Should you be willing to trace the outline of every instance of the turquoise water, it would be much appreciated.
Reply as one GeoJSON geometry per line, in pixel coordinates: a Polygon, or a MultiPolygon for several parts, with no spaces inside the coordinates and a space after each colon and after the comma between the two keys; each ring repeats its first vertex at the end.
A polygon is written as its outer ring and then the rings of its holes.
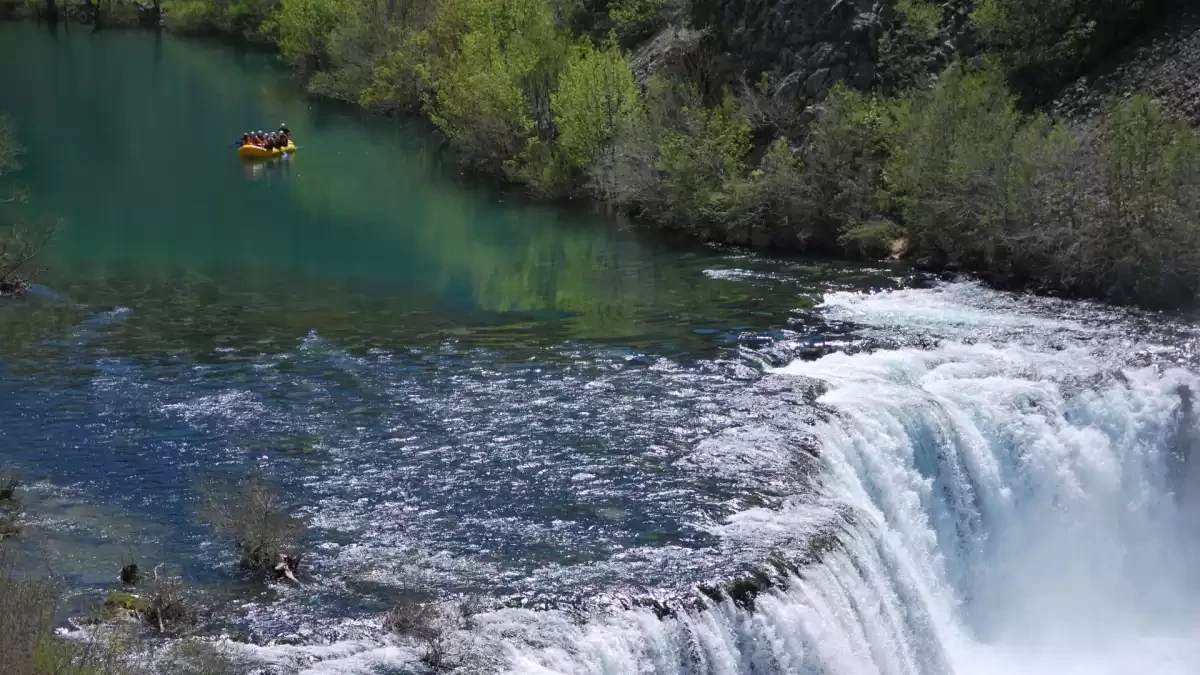
{"type": "Polygon", "coordinates": [[[467,183],[427,129],[310,101],[267,54],[163,35],[0,24],[0,106],[26,147],[25,169],[8,180],[29,190],[28,204],[0,206],[0,217],[63,222],[29,299],[0,302],[0,461],[24,472],[22,553],[66,580],[77,613],[109,591],[121,562],[132,559],[182,574],[211,610],[200,632],[239,635],[236,650],[268,673],[419,673],[421,643],[386,634],[380,617],[399,597],[468,600],[484,611],[452,633],[450,656],[471,673],[917,675],[1124,675],[1140,668],[1170,675],[1193,673],[1197,652],[1195,419],[1186,393],[1198,388],[1194,321],[993,292],[967,281],[910,289],[898,270],[860,268],[676,241],[588,209],[532,204],[516,194],[467,183]],[[253,584],[238,573],[233,548],[195,522],[195,480],[263,471],[307,524],[302,586],[253,584]],[[302,148],[286,161],[243,165],[231,146],[241,131],[288,122],[302,148]],[[711,587],[754,571],[772,574],[777,585],[753,601],[712,600],[711,587]],[[813,360],[820,345],[844,351],[813,360]]]}
{"type": "MultiPolygon", "coordinates": [[[[32,299],[0,305],[0,453],[35,479],[47,535],[83,588],[101,589],[122,554],[164,558],[205,583],[236,582],[231,558],[193,520],[191,484],[199,475],[265,469],[312,522],[313,573],[377,588],[398,567],[427,570],[431,587],[556,603],[630,585],[671,588],[758,562],[762,551],[724,549],[705,527],[742,506],[780,499],[799,476],[722,476],[688,459],[695,445],[743,409],[784,405],[744,390],[766,365],[839,333],[806,310],[823,290],[893,284],[884,272],[773,258],[677,241],[587,209],[532,204],[517,194],[468,183],[427,128],[308,100],[269,54],[146,32],[104,32],[0,24],[0,111],[14,121],[26,168],[13,177],[31,196],[13,215],[62,221],[63,230],[39,262],[45,267],[32,299]],[[237,159],[232,143],[245,129],[288,123],[301,149],[285,160],[248,164],[237,159]],[[87,526],[68,536],[55,523],[71,522],[88,503],[87,526]],[[94,531],[106,518],[123,523],[118,537],[94,531]]],[[[291,609],[338,617],[360,603],[342,587],[291,609]]]]}

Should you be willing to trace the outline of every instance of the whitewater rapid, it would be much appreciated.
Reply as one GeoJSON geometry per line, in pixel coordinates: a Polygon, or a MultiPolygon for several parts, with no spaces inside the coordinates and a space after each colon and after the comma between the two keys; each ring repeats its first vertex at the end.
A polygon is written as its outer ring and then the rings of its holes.
{"type": "MultiPolygon", "coordinates": [[[[878,294],[830,293],[822,306],[828,317],[883,334],[903,332],[927,345],[838,354],[770,369],[764,378],[798,378],[821,383],[817,404],[830,413],[805,424],[818,443],[816,494],[795,495],[779,508],[750,508],[713,528],[734,540],[771,531],[814,531],[818,525],[836,530],[840,544],[786,583],[759,596],[752,611],[727,601],[661,619],[647,609],[580,614],[512,609],[485,613],[458,640],[475,651],[461,660],[467,670],[546,675],[704,674],[893,675],[1053,675],[1194,674],[1200,659],[1200,624],[1192,525],[1179,508],[1181,483],[1171,454],[1186,451],[1196,433],[1181,406],[1181,388],[1200,388],[1200,379],[1188,364],[1152,357],[1180,348],[1131,336],[1133,319],[1088,318],[1088,307],[1013,298],[967,284],[878,294]]],[[[345,672],[396,656],[394,645],[379,645],[312,665],[310,672],[345,672]]],[[[808,452],[776,443],[771,452],[808,452]]]]}

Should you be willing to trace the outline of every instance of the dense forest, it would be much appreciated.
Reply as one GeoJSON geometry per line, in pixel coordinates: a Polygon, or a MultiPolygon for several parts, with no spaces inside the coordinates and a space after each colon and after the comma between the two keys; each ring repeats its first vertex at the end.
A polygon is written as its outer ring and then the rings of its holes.
{"type": "Polygon", "coordinates": [[[1200,135],[1159,103],[1139,94],[1113,98],[1102,117],[1084,122],[1047,115],[1056,92],[1175,8],[1154,0],[841,0],[463,0],[169,0],[163,4],[166,25],[180,32],[230,34],[275,44],[316,95],[345,100],[381,112],[425,115],[442,131],[471,169],[498,176],[551,199],[594,199],[650,222],[721,241],[845,255],[908,257],[931,269],[970,270],[1001,284],[1156,305],[1188,304],[1200,294],[1200,135]]]}

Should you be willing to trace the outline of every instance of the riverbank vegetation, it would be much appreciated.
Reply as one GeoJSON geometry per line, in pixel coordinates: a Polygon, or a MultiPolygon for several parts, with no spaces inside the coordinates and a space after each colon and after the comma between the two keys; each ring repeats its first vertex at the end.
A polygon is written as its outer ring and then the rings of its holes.
{"type": "MultiPolygon", "coordinates": [[[[149,575],[141,575],[139,564],[123,558],[120,574],[100,600],[80,614],[67,615],[67,585],[49,560],[42,561],[36,551],[0,541],[0,655],[0,675],[232,675],[259,671],[252,664],[240,658],[225,634],[210,592],[166,571],[164,564],[155,565],[149,575]]],[[[236,482],[207,478],[197,486],[199,513],[238,543],[242,567],[255,574],[256,579],[294,577],[274,565],[280,551],[294,551],[301,521],[288,514],[277,491],[263,475],[253,473],[236,482]]],[[[427,672],[446,672],[466,663],[470,657],[462,652],[463,631],[470,630],[477,607],[472,601],[444,602],[423,586],[415,585],[382,618],[382,629],[396,640],[411,645],[427,672]]],[[[9,501],[18,500],[18,479],[12,478],[9,501]]],[[[4,469],[4,475],[16,476],[16,469],[4,469]]],[[[78,604],[78,593],[72,593],[72,604],[78,604]]]]}
{"type": "MultiPolygon", "coordinates": [[[[0,655],[0,675],[155,675],[162,673],[197,675],[232,675],[249,671],[236,657],[225,640],[202,637],[213,632],[209,607],[213,600],[205,589],[186,583],[181,575],[168,573],[166,564],[157,564],[146,579],[135,562],[123,560],[120,575],[100,602],[71,617],[65,611],[67,586],[49,558],[43,560],[35,542],[6,540],[0,535],[0,655]]],[[[10,512],[21,500],[17,469],[8,467],[0,471],[0,486],[7,489],[0,504],[0,514],[10,512]]],[[[259,486],[258,491],[242,490],[239,495],[264,494],[265,479],[252,477],[241,484],[259,486]]],[[[234,518],[250,517],[250,511],[235,511],[234,518]]]]}
{"type": "Polygon", "coordinates": [[[383,112],[424,115],[440,129],[469,168],[522,185],[547,199],[593,199],[652,223],[715,240],[843,255],[908,257],[927,269],[973,271],[999,284],[1154,305],[1189,304],[1200,296],[1200,260],[1191,254],[1200,236],[1200,205],[1196,193],[1197,134],[1153,101],[1137,95],[1113,102],[1105,119],[1085,123],[1051,118],[1041,111],[1058,90],[1171,6],[1169,0],[985,0],[936,4],[925,0],[886,0],[872,69],[831,68],[795,87],[773,71],[735,70],[718,42],[712,3],[664,0],[169,0],[163,4],[167,26],[182,32],[230,34],[275,44],[315,93],[383,112]]]}
{"type": "Polygon", "coordinates": [[[58,631],[59,610],[65,600],[61,588],[53,577],[35,575],[17,565],[12,550],[0,544],[0,655],[0,675],[155,675],[162,673],[197,675],[230,675],[244,671],[228,651],[216,643],[189,638],[167,645],[148,642],[138,633],[137,625],[123,621],[124,616],[139,616],[138,612],[161,601],[157,594],[144,599],[128,594],[112,594],[84,627],[69,635],[58,631]]]}
{"type": "Polygon", "coordinates": [[[699,26],[690,25],[696,9],[680,0],[414,0],[262,0],[244,3],[190,0],[170,6],[169,22],[181,29],[232,32],[273,40],[284,57],[307,75],[311,91],[378,110],[424,114],[438,126],[472,169],[497,174],[550,198],[592,197],[652,222],[724,241],[854,255],[906,255],[931,268],[975,271],[999,283],[1148,304],[1190,303],[1200,294],[1200,203],[1196,195],[1198,136],[1146,97],[1117,102],[1103,122],[1085,126],[1046,117],[1035,106],[1127,34],[1154,2],[984,0],[975,4],[967,28],[988,51],[923,79],[910,72],[914,56],[944,28],[942,11],[924,0],[897,1],[880,56],[893,81],[855,91],[838,84],[817,106],[781,99],[768,74],[722,72],[699,26]],[[658,67],[639,67],[658,49],[658,67]]]}
{"type": "Polygon", "coordinates": [[[57,234],[59,225],[55,222],[30,223],[18,216],[7,212],[5,208],[25,201],[29,195],[20,185],[11,185],[7,179],[22,168],[20,160],[23,149],[17,142],[10,122],[0,115],[0,195],[0,242],[0,298],[24,295],[29,289],[30,265],[57,234]]]}

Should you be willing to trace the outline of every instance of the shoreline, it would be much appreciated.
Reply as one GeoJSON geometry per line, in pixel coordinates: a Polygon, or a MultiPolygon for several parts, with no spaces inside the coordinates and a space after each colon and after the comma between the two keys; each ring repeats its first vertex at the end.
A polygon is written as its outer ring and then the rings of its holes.
{"type": "MultiPolygon", "coordinates": [[[[303,97],[353,109],[356,114],[418,123],[427,126],[460,168],[457,179],[526,200],[569,210],[602,212],[668,239],[731,246],[770,254],[801,255],[853,263],[904,262],[920,275],[944,278],[962,275],[977,279],[996,289],[1075,300],[1100,300],[1116,305],[1187,308],[1197,302],[1190,275],[1183,288],[1150,290],[1131,288],[1105,288],[1103,284],[1119,282],[1087,276],[1101,274],[1087,269],[1074,270],[1075,278],[1057,279],[1062,261],[1040,260],[1030,263],[1017,252],[1004,253],[1001,260],[977,259],[995,245],[967,241],[953,242],[948,249],[937,239],[947,234],[936,232],[927,237],[913,236],[914,222],[924,229],[924,216],[883,212],[872,220],[871,212],[881,206],[849,207],[870,209],[856,218],[853,214],[832,233],[827,231],[807,232],[831,225],[795,224],[796,234],[779,225],[768,203],[764,214],[747,212],[737,216],[746,222],[736,223],[709,216],[680,216],[682,205],[673,202],[671,194],[661,198],[657,213],[638,203],[623,204],[598,196],[576,177],[570,179],[574,186],[565,190],[544,190],[512,172],[509,162],[468,162],[469,152],[457,144],[428,107],[428,97],[420,107],[374,106],[311,88],[313,78],[329,72],[319,67],[303,76],[292,70],[303,97]],[[879,222],[884,226],[859,238],[853,230],[879,222]],[[970,250],[979,245],[984,251],[970,250]]],[[[283,50],[269,38],[256,39],[211,28],[207,30],[172,29],[160,14],[157,25],[147,25],[135,16],[128,21],[105,20],[101,29],[165,31],[177,37],[215,42],[280,56],[280,69],[286,69],[283,50]]],[[[809,151],[804,146],[790,148],[791,160],[805,163],[809,151]]],[[[754,168],[748,179],[736,178],[751,189],[763,170],[754,168]]],[[[763,195],[767,199],[795,199],[785,190],[776,195],[763,195]]],[[[756,139],[749,154],[774,151],[775,145],[760,151],[756,139]]],[[[16,21],[43,20],[27,15],[5,17],[16,21]]],[[[62,23],[85,23],[77,12],[62,23]]],[[[140,10],[142,5],[128,2],[116,5],[140,10]]],[[[885,156],[873,170],[878,173],[889,160],[885,156]]],[[[712,186],[699,185],[701,198],[712,186]]],[[[1019,223],[1017,229],[1028,229],[1032,223],[1019,223]]],[[[858,135],[877,133],[864,127],[858,135]]],[[[851,142],[882,143],[878,139],[851,142]]],[[[851,120],[835,120],[832,124],[844,124],[851,120]]],[[[20,7],[12,2],[0,7],[20,7]]],[[[853,94],[861,98],[878,96],[853,94]]],[[[1053,251],[1039,253],[1053,257],[1053,251]]],[[[952,234],[967,239],[968,234],[952,234]]]]}

